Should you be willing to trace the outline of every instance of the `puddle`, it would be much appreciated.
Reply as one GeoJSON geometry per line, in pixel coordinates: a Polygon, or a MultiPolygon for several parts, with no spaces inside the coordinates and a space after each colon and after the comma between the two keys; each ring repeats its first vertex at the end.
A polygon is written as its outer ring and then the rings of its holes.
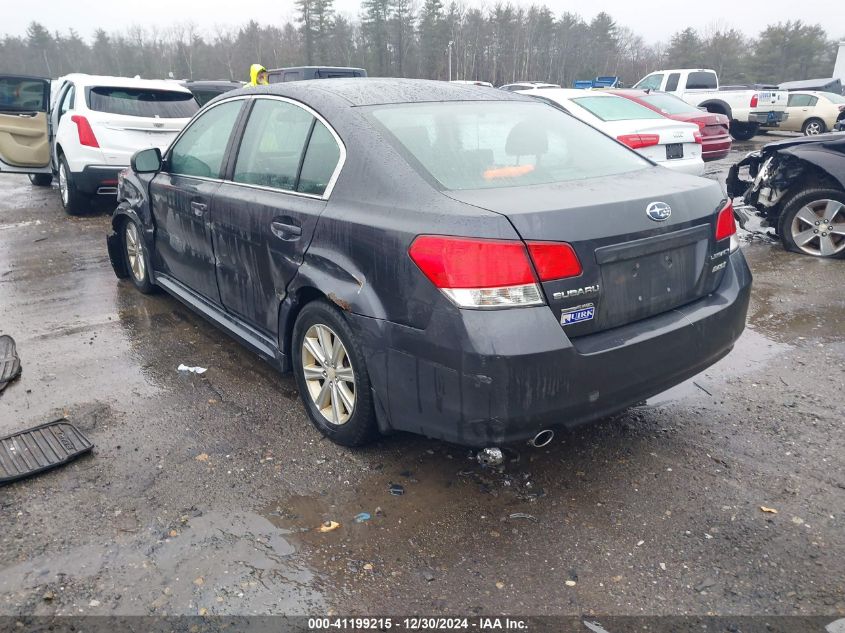
{"type": "Polygon", "coordinates": [[[727,356],[703,372],[647,400],[646,406],[655,406],[696,396],[708,397],[717,395],[726,378],[733,377],[756,370],[780,354],[790,349],[789,345],[775,341],[747,326],[733,348],[727,356]]]}
{"type": "Polygon", "coordinates": [[[42,555],[31,560],[4,568],[0,582],[0,593],[8,595],[45,586],[55,587],[57,606],[47,609],[58,614],[65,612],[77,613],[79,605],[63,608],[60,593],[66,586],[94,587],[101,608],[84,610],[91,613],[130,614],[178,614],[195,615],[205,608],[209,615],[256,614],[305,614],[326,611],[322,595],[314,589],[315,575],[296,561],[295,549],[287,537],[288,533],[261,516],[250,512],[221,513],[210,512],[190,518],[172,528],[176,534],[151,543],[148,534],[131,540],[81,546],[60,552],[42,555]]]}

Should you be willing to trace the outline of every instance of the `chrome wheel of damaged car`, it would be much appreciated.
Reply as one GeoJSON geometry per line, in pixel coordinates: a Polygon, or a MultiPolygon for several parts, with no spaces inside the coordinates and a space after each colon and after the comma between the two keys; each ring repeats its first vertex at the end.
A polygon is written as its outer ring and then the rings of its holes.
{"type": "Polygon", "coordinates": [[[301,358],[303,374],[311,397],[317,409],[327,421],[334,425],[344,425],[354,413],[356,396],[355,389],[355,373],[345,346],[338,335],[328,326],[321,324],[315,324],[308,329],[303,340],[301,358]]]}
{"type": "Polygon", "coordinates": [[[809,202],[798,208],[790,224],[790,236],[795,245],[800,251],[814,256],[827,257],[832,257],[845,252],[845,203],[833,199],[821,198],[809,202]]]}
{"type": "Polygon", "coordinates": [[[143,247],[138,232],[137,227],[134,222],[127,222],[125,230],[127,258],[131,274],[135,280],[140,281],[145,278],[146,270],[145,262],[143,254],[143,247]]]}
{"type": "Polygon", "coordinates": [[[138,290],[145,294],[153,293],[156,287],[152,282],[149,273],[149,262],[142,233],[137,223],[131,219],[127,219],[123,226],[124,263],[130,278],[138,290]]]}
{"type": "Polygon", "coordinates": [[[60,162],[59,169],[59,188],[62,202],[64,207],[68,205],[69,194],[68,185],[68,180],[65,166],[64,162],[60,162]]]}

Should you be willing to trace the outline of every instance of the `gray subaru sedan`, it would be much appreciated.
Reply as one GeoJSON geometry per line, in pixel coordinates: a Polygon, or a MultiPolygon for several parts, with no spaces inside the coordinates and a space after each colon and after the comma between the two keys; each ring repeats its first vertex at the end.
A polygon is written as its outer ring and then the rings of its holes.
{"type": "Polygon", "coordinates": [[[107,248],[116,274],[146,293],[161,287],[281,370],[294,372],[305,409],[319,431],[341,445],[356,446],[396,429],[476,447],[551,436],[551,430],[605,417],[691,377],[728,354],[744,327],[752,277],[736,241],[733,211],[717,183],[660,168],[613,139],[549,105],[503,91],[441,82],[392,79],[335,80],[288,83],[226,93],[200,110],[163,155],[156,148],[140,151],[122,175],[107,248]]]}

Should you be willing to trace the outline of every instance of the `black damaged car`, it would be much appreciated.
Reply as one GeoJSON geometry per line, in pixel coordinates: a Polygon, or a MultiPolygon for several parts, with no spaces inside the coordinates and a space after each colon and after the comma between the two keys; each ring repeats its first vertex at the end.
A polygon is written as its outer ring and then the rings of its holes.
{"type": "Polygon", "coordinates": [[[338,443],[355,446],[396,429],[478,447],[553,435],[550,430],[604,417],[685,380],[728,354],[744,327],[752,277],[737,243],[732,208],[715,182],[668,171],[556,108],[520,95],[441,82],[377,79],[337,80],[287,83],[227,93],[201,109],[163,156],[155,149],[140,151],[122,176],[108,246],[115,273],[146,293],[161,287],[283,371],[293,370],[308,416],[322,433],[338,443]]]}
{"type": "MultiPolygon", "coordinates": [[[[727,191],[731,197],[742,197],[745,204],[755,209],[755,213],[763,219],[766,226],[773,227],[787,250],[823,258],[845,258],[845,133],[831,133],[822,135],[782,140],[768,144],[731,167],[727,181],[727,191]]],[[[736,215],[744,226],[746,218],[742,210],[738,206],[736,215]]]]}

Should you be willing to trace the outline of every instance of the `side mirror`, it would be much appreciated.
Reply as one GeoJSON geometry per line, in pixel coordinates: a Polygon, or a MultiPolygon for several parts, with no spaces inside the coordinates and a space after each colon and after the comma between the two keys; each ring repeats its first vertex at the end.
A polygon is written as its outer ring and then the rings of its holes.
{"type": "Polygon", "coordinates": [[[162,158],[160,148],[154,147],[137,151],[130,159],[130,165],[132,170],[137,173],[156,173],[160,171],[162,167],[162,158]]]}

